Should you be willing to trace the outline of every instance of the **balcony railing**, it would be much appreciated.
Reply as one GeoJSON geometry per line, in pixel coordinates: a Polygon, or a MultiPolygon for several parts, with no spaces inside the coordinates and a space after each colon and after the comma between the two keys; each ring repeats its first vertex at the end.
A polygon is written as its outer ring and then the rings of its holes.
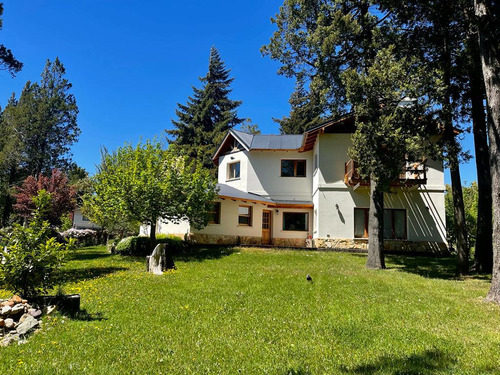
{"type": "MultiPolygon", "coordinates": [[[[406,161],[403,170],[399,175],[397,179],[392,182],[390,186],[399,187],[410,187],[418,185],[422,185],[427,183],[427,178],[426,174],[427,168],[425,162],[414,162],[406,161]]],[[[362,179],[358,171],[358,163],[350,159],[345,165],[345,184],[351,186],[369,186],[370,182],[370,179],[362,179]]]]}

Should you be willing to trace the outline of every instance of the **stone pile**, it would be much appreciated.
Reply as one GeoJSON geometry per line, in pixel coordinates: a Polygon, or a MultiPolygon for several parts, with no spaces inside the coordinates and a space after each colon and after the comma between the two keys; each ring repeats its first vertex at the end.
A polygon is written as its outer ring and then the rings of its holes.
{"type": "Polygon", "coordinates": [[[42,311],[29,304],[27,300],[21,299],[19,296],[15,295],[13,297],[7,300],[0,299],[0,346],[6,346],[13,342],[19,341],[24,339],[26,335],[41,325],[41,321],[42,311]]]}

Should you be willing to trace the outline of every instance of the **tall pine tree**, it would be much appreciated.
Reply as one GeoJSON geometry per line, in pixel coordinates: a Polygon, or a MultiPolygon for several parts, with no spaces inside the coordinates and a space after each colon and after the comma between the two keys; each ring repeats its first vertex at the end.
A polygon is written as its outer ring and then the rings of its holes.
{"type": "Polygon", "coordinates": [[[212,155],[227,131],[237,125],[241,124],[245,120],[238,117],[236,110],[242,102],[229,99],[231,91],[230,86],[234,79],[229,76],[230,70],[226,68],[216,48],[212,46],[210,54],[209,68],[206,76],[200,79],[203,85],[201,89],[193,87],[194,95],[189,97],[186,105],[178,103],[178,108],[176,112],[178,119],[172,121],[175,128],[171,130],[166,130],[167,134],[173,137],[168,142],[189,157],[198,159],[205,167],[214,170],[214,166],[211,160],[212,155]]]}

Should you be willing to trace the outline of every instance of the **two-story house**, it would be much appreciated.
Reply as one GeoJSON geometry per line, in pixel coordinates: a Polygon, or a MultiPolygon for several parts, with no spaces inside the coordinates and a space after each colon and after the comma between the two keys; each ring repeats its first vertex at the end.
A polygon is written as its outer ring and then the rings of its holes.
{"type": "MultiPolygon", "coordinates": [[[[310,129],[301,135],[253,135],[230,129],[212,159],[218,167],[219,198],[214,204],[210,223],[203,230],[195,230],[186,222],[179,224],[160,222],[157,228],[158,232],[187,236],[198,243],[217,244],[246,244],[305,247],[307,243],[315,247],[354,248],[366,248],[368,235],[369,182],[360,179],[354,162],[348,159],[348,149],[351,144],[351,135],[354,130],[354,118],[349,116],[339,120],[330,121],[310,129]]],[[[444,194],[444,176],[442,163],[429,160],[421,163],[408,163],[389,193],[385,194],[384,232],[386,247],[392,250],[438,251],[447,249],[446,238],[444,194]]]]}

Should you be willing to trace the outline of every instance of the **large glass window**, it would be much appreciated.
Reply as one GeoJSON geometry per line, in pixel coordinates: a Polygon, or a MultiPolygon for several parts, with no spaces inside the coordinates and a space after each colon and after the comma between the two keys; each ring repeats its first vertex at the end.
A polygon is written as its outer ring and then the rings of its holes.
{"type": "Polygon", "coordinates": [[[221,203],[219,202],[214,202],[212,206],[210,211],[208,211],[209,220],[208,221],[209,224],[220,224],[220,215],[221,203]]]}
{"type": "Polygon", "coordinates": [[[306,160],[281,160],[281,177],[306,177],[306,160]]]}
{"type": "Polygon", "coordinates": [[[308,213],[301,213],[283,212],[283,230],[288,231],[308,231],[308,213]]]}
{"type": "MultiPolygon", "coordinates": [[[[383,217],[384,223],[384,234],[383,232],[384,239],[407,239],[406,231],[407,233],[406,213],[406,209],[385,209],[383,217]]],[[[368,238],[368,220],[369,208],[354,208],[354,238],[368,238]]]]}
{"type": "Polygon", "coordinates": [[[250,206],[239,206],[238,209],[238,224],[240,225],[244,225],[251,226],[252,224],[252,207],[250,206]]]}
{"type": "Polygon", "coordinates": [[[357,238],[367,238],[368,236],[368,208],[354,208],[354,237],[357,238]]]}
{"type": "Polygon", "coordinates": [[[228,180],[233,179],[240,178],[240,161],[229,164],[228,165],[228,174],[227,178],[228,180]]]}

